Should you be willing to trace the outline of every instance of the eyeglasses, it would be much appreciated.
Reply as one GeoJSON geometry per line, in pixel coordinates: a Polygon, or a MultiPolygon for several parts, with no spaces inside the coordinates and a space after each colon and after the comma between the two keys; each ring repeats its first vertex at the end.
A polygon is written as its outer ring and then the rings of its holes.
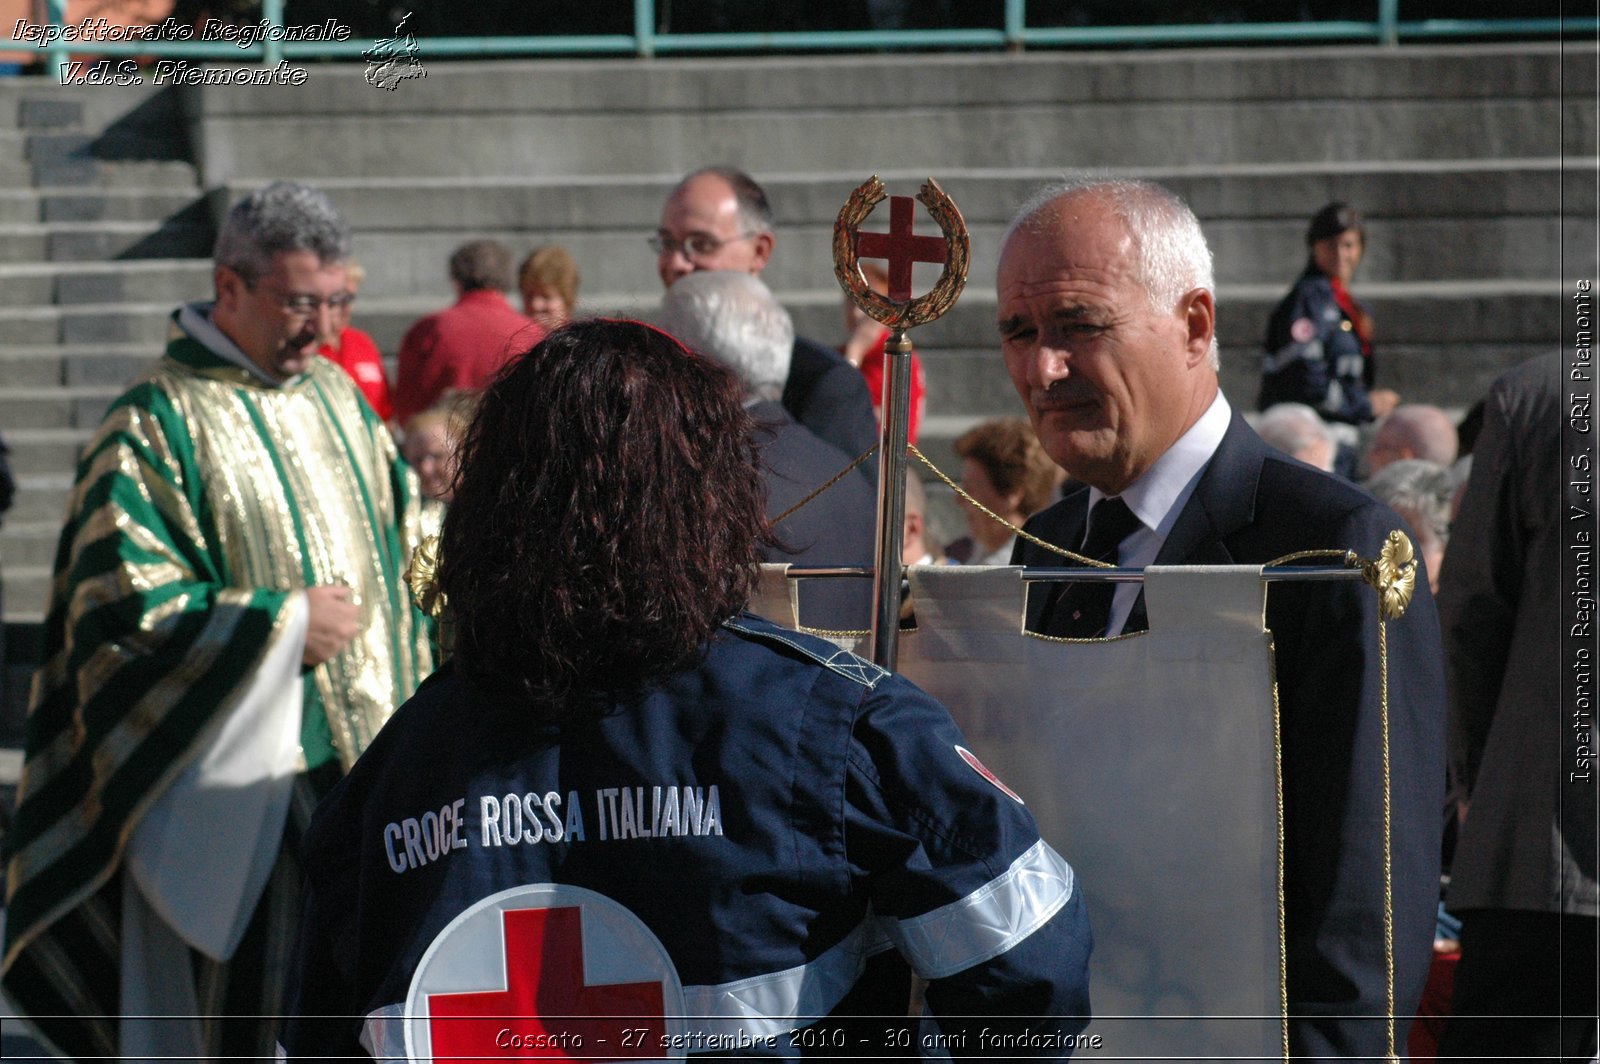
{"type": "Polygon", "coordinates": [[[690,234],[681,241],[663,233],[658,233],[648,238],[647,243],[658,255],[681,251],[688,260],[695,261],[711,255],[727,244],[755,237],[759,233],[751,231],[726,239],[718,239],[706,234],[698,233],[690,234]]]}
{"type": "Polygon", "coordinates": [[[357,296],[348,292],[340,293],[325,299],[305,294],[289,295],[281,295],[268,291],[267,294],[292,316],[303,318],[314,316],[324,305],[331,311],[337,311],[349,308],[354,302],[357,296]]]}

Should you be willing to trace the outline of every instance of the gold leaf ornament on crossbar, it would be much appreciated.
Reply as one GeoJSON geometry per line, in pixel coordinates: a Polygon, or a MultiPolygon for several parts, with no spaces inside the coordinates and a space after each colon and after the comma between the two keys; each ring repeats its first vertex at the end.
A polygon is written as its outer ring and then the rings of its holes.
{"type": "Polygon", "coordinates": [[[1366,564],[1364,574],[1367,580],[1378,592],[1383,616],[1388,619],[1397,619],[1404,614],[1414,594],[1417,577],[1417,566],[1412,543],[1402,531],[1394,530],[1389,534],[1377,560],[1366,564]]]}
{"type": "Polygon", "coordinates": [[[835,270],[838,281],[863,313],[895,331],[908,329],[938,319],[953,305],[966,284],[970,261],[970,242],[964,222],[956,205],[933,178],[926,179],[916,197],[939,225],[947,249],[940,278],[930,291],[920,297],[898,300],[872,290],[859,266],[858,227],[887,196],[884,183],[875,175],[852,191],[835,221],[833,243],[835,270]]]}
{"type": "Polygon", "coordinates": [[[445,605],[445,596],[438,585],[438,573],[439,537],[427,536],[415,549],[402,578],[410,589],[413,602],[417,608],[430,617],[438,618],[442,615],[445,605]]]}

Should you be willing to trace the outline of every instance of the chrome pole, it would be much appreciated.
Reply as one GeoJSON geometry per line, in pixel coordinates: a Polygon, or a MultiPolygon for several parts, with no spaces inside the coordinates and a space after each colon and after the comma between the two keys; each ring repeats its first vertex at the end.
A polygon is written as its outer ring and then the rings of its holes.
{"type": "Polygon", "coordinates": [[[892,671],[896,665],[902,578],[902,553],[907,442],[909,427],[911,341],[904,329],[895,329],[886,343],[884,400],[879,452],[879,473],[871,648],[872,662],[892,671]]]}

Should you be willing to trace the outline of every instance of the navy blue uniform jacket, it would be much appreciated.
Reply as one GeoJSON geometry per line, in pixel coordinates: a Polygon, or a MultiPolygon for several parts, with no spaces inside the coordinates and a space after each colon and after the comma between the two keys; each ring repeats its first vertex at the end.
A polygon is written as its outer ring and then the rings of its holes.
{"type": "Polygon", "coordinates": [[[1276,403],[1297,402],[1313,407],[1326,420],[1359,425],[1371,422],[1374,418],[1369,395],[1373,385],[1373,358],[1364,354],[1352,321],[1336,301],[1329,276],[1312,267],[1305,272],[1271,314],[1266,335],[1258,409],[1265,410],[1276,403]]]}
{"type": "MultiPolygon", "coordinates": [[[[399,1015],[420,956],[451,919],[477,901],[519,884],[564,883],[602,893],[635,914],[663,944],[683,985],[690,1014],[728,1008],[753,1038],[777,1033],[779,1053],[792,1053],[787,1032],[838,1016],[905,1016],[907,979],[879,977],[875,959],[894,962],[891,946],[928,980],[927,1005],[947,1033],[969,1032],[964,1052],[979,1052],[981,1028],[1037,1036],[1037,1051],[1055,1055],[1086,1022],[1089,928],[1071,867],[1041,840],[1026,807],[981,775],[956,752],[963,740],[944,708],[911,684],[827,643],[747,615],[726,624],[700,663],[600,719],[559,727],[537,725],[522,704],[473,692],[448,664],[401,708],[319,811],[307,840],[308,897],[283,1044],[290,1059],[395,1051],[399,1015]],[[487,814],[522,795],[542,796],[545,821],[539,839],[508,843],[484,823],[487,814]],[[460,811],[434,835],[445,842],[414,853],[391,824],[451,807],[460,811]],[[656,787],[695,793],[698,814],[666,827],[648,814],[656,787]],[[641,816],[616,819],[619,796],[637,799],[641,816]],[[783,1003],[778,1014],[753,1015],[751,1002],[783,1003]]],[[[854,1053],[884,1054],[881,1019],[854,1053]]]]}
{"type": "MultiPolygon", "coordinates": [[[[1268,588],[1267,622],[1272,634],[1280,699],[1284,792],[1287,970],[1291,1047],[1296,1056],[1381,1057],[1385,1050],[1384,1024],[1367,1017],[1385,1013],[1383,794],[1379,641],[1376,594],[1362,582],[1287,582],[1268,588]]],[[[1395,513],[1362,490],[1269,448],[1235,411],[1231,424],[1156,559],[1157,564],[1261,564],[1300,550],[1349,549],[1374,559],[1390,531],[1406,527],[1395,513]]],[[[1404,617],[1388,624],[1394,931],[1398,1047],[1401,1052],[1429,968],[1439,884],[1441,817],[1445,779],[1444,694],[1438,616],[1419,562],[1416,592],[1404,617]]],[[[1025,528],[1048,542],[1075,548],[1082,540],[1088,491],[1086,487],[1032,518],[1025,528]]],[[[1060,557],[1019,539],[1014,564],[1060,566],[1060,557]]],[[[1044,594],[1030,595],[1028,628],[1035,629],[1044,594]]],[[[1142,596],[1128,627],[1143,617],[1142,596]]]]}

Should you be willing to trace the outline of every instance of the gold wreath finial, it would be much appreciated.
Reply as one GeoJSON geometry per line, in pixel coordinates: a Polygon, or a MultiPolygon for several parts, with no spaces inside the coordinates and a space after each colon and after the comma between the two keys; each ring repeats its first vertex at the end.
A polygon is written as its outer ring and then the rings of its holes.
{"type": "Polygon", "coordinates": [[[427,536],[416,548],[402,577],[410,589],[413,602],[425,615],[437,618],[444,612],[445,598],[437,583],[439,540],[438,536],[427,536]]]}
{"type": "Polygon", "coordinates": [[[1413,546],[1409,538],[1399,529],[1389,534],[1377,560],[1363,564],[1363,573],[1368,583],[1378,591],[1380,599],[1380,609],[1385,619],[1397,619],[1404,615],[1414,593],[1417,577],[1417,568],[1413,546]]]}
{"type": "Polygon", "coordinates": [[[891,329],[903,330],[938,319],[953,305],[967,282],[970,260],[970,241],[964,221],[954,202],[931,176],[924,182],[916,197],[939,225],[948,249],[941,277],[928,293],[901,303],[871,289],[860,269],[856,240],[860,225],[887,195],[883,181],[874,175],[851,192],[839,214],[834,227],[833,248],[836,278],[862,312],[891,329]]]}

